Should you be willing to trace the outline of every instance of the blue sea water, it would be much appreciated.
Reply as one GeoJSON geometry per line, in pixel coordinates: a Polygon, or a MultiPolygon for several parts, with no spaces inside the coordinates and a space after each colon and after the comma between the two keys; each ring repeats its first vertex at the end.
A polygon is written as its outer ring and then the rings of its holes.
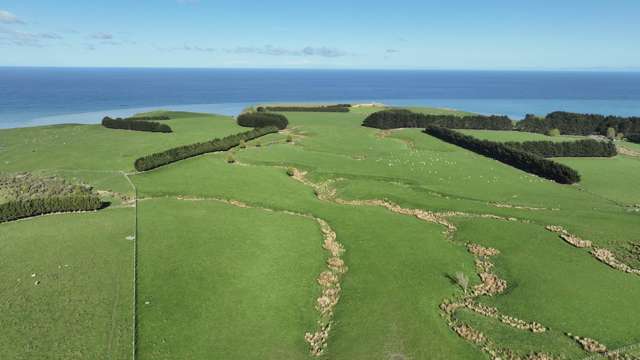
{"type": "Polygon", "coordinates": [[[409,71],[355,70],[197,69],[55,68],[18,68],[0,67],[0,127],[5,128],[57,123],[97,123],[104,116],[126,116],[140,111],[161,108],[235,114],[249,104],[275,102],[381,102],[392,105],[420,105],[451,108],[487,114],[503,114],[518,120],[528,113],[543,114],[558,110],[621,115],[625,116],[640,115],[640,72],[538,72],[516,71],[409,71]]]}

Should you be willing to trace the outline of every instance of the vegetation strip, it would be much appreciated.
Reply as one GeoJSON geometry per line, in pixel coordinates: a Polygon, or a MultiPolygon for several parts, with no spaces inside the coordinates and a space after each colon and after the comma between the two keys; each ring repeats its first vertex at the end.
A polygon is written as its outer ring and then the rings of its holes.
{"type": "Polygon", "coordinates": [[[151,121],[139,120],[139,118],[131,118],[125,119],[119,118],[113,119],[109,117],[105,117],[102,121],[102,126],[106,128],[115,129],[129,130],[151,132],[170,133],[173,131],[169,125],[151,121]]]}
{"type": "Polygon", "coordinates": [[[552,141],[536,141],[514,142],[506,142],[503,144],[512,148],[547,158],[552,157],[612,157],[618,154],[615,144],[611,141],[600,141],[592,139],[587,139],[583,140],[554,142],[552,141]]]}
{"type": "Polygon", "coordinates": [[[35,216],[53,213],[89,211],[96,211],[105,205],[95,191],[90,186],[70,183],[63,179],[55,177],[41,177],[26,173],[0,175],[0,197],[5,197],[6,201],[0,204],[0,223],[35,216]]]}
{"type": "Polygon", "coordinates": [[[468,129],[503,130],[513,130],[513,123],[507,116],[494,116],[472,115],[465,116],[445,115],[429,115],[420,113],[416,113],[405,109],[390,109],[376,112],[368,116],[363,122],[362,126],[383,129],[408,128],[424,128],[428,126],[439,126],[447,128],[468,129]]]}
{"type": "Polygon", "coordinates": [[[157,168],[171,163],[207,153],[221,151],[226,151],[240,145],[243,141],[247,141],[261,137],[268,134],[278,132],[278,128],[271,126],[258,128],[249,131],[228,136],[221,139],[215,139],[204,142],[181,146],[166,150],[162,152],[149,155],[139,158],[135,161],[134,165],[137,170],[141,172],[157,168]]]}
{"type": "Polygon", "coordinates": [[[258,128],[261,127],[274,126],[281,130],[285,129],[288,125],[288,119],[284,115],[280,114],[268,113],[250,112],[246,112],[238,116],[237,121],[238,126],[258,128]]]}
{"type": "Polygon", "coordinates": [[[533,132],[546,134],[553,129],[558,129],[562,135],[590,135],[595,134],[604,135],[611,135],[609,129],[613,129],[613,135],[620,133],[629,135],[634,134],[640,134],[640,117],[630,117],[608,116],[592,114],[582,114],[558,111],[550,113],[543,118],[533,115],[528,115],[521,121],[517,125],[517,129],[521,131],[533,132]]]}
{"type": "Polygon", "coordinates": [[[580,176],[577,171],[567,166],[524,151],[512,148],[504,144],[485,140],[480,140],[470,136],[445,128],[433,126],[428,126],[424,132],[441,140],[448,142],[479,154],[485,156],[489,157],[501,162],[519,169],[562,184],[572,184],[580,181],[580,176]]]}

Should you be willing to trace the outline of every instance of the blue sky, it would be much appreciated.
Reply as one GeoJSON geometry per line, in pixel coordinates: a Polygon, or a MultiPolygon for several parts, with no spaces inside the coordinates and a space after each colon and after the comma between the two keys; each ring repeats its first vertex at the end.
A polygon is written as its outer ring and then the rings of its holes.
{"type": "Polygon", "coordinates": [[[0,0],[0,66],[65,66],[224,67],[439,69],[608,69],[613,70],[640,69],[640,29],[637,18],[640,13],[640,1],[634,0],[508,0],[391,1],[279,0],[258,1],[168,0],[91,1],[65,0],[0,0]]]}

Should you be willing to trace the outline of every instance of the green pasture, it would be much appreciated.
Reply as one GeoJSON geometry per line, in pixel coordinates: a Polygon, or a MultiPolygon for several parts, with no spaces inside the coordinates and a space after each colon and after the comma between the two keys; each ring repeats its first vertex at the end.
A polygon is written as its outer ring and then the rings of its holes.
{"type": "MultiPolygon", "coordinates": [[[[313,305],[321,290],[315,279],[326,267],[322,235],[314,216],[328,222],[346,251],[343,257],[348,267],[324,359],[476,359],[489,357],[450,330],[438,307],[443,301],[463,294],[450,277],[460,270],[477,284],[473,258],[464,247],[468,241],[500,249],[501,255],[492,258],[496,271],[510,285],[504,294],[477,299],[505,313],[549,327],[543,335],[522,331],[467,311],[457,312],[456,318],[480,330],[499,346],[523,355],[540,350],[564,359],[581,359],[589,355],[564,333],[591,337],[614,349],[640,343],[640,319],[635,308],[640,292],[640,276],[621,273],[599,262],[585,250],[574,248],[543,227],[556,224],[611,251],[628,264],[640,269],[640,210],[640,190],[633,181],[640,175],[640,159],[625,155],[604,159],[557,159],[582,173],[582,182],[569,186],[547,181],[431,137],[416,129],[384,131],[361,127],[362,120],[377,108],[358,108],[346,113],[285,113],[290,123],[287,132],[265,136],[233,151],[236,164],[227,163],[227,153],[207,154],[130,176],[138,191],[137,357],[141,359],[310,359],[303,333],[314,330],[318,315],[313,305]],[[385,199],[406,208],[458,213],[449,219],[459,228],[449,239],[443,232],[445,227],[377,207],[362,205],[344,205],[318,200],[313,188],[286,175],[287,167],[298,167],[314,183],[328,182],[338,198],[353,200],[385,199]],[[236,207],[220,200],[236,200],[253,208],[236,207]],[[488,219],[495,215],[512,221],[488,219]]],[[[54,215],[0,225],[0,250],[8,256],[0,263],[2,315],[4,335],[0,342],[0,358],[129,358],[132,348],[133,243],[125,238],[132,233],[135,209],[114,205],[97,213],[54,215]],[[84,270],[69,278],[52,271],[69,261],[84,270]],[[35,287],[30,273],[47,274],[57,281],[52,289],[46,277],[35,287]]],[[[135,158],[148,153],[243,131],[230,117],[171,112],[173,133],[163,134],[104,129],[97,125],[62,125],[0,131],[0,172],[30,171],[56,175],[122,194],[134,194],[123,172],[132,172],[135,158]]],[[[496,141],[572,141],[580,137],[554,136],[517,132],[463,130],[469,135],[496,141]]],[[[413,111],[464,116],[465,112],[423,108],[413,111]]]]}

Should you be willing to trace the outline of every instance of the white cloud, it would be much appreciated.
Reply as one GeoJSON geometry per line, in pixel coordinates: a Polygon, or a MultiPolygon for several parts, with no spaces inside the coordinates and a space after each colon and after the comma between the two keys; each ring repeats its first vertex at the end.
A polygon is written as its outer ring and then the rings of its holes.
{"type": "Polygon", "coordinates": [[[27,46],[40,47],[44,46],[44,41],[57,40],[63,39],[60,35],[52,32],[40,33],[17,31],[10,29],[0,27],[0,44],[6,44],[18,46],[27,46]]]}
{"type": "Polygon", "coordinates": [[[90,36],[91,39],[100,40],[113,40],[114,37],[113,36],[111,33],[99,32],[91,35],[90,36]]]}
{"type": "Polygon", "coordinates": [[[0,23],[7,24],[24,24],[24,22],[15,15],[8,11],[4,10],[0,10],[0,23]]]}

